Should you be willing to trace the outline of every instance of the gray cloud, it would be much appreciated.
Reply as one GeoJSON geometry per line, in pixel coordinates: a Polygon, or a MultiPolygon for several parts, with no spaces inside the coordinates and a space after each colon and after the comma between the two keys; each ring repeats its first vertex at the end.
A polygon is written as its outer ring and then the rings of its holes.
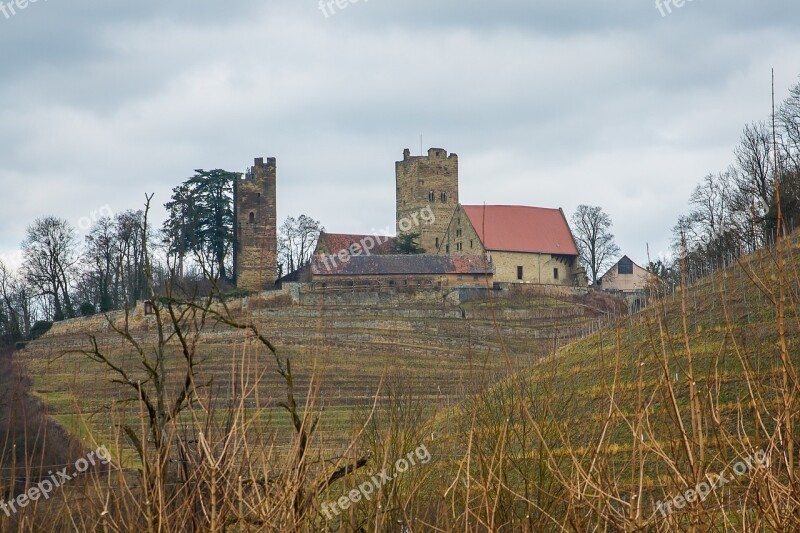
{"type": "Polygon", "coordinates": [[[769,69],[775,67],[780,97],[797,78],[800,48],[795,29],[800,9],[796,3],[695,0],[664,18],[649,0],[492,2],[361,0],[325,19],[314,0],[229,3],[185,0],[165,3],[40,0],[7,20],[0,15],[0,49],[5,51],[0,67],[0,152],[0,252],[16,249],[27,225],[38,216],[53,214],[74,221],[107,204],[116,211],[140,207],[146,192],[156,192],[159,203],[167,201],[171,188],[198,168],[244,169],[257,155],[279,157],[279,217],[306,212],[334,231],[368,231],[392,224],[394,205],[394,164],[406,146],[417,152],[421,132],[426,146],[441,146],[461,155],[462,201],[560,206],[569,212],[580,203],[600,204],[612,215],[622,251],[643,262],[647,242],[653,250],[667,250],[670,230],[696,182],[706,173],[725,169],[744,123],[769,115],[769,69]]]}

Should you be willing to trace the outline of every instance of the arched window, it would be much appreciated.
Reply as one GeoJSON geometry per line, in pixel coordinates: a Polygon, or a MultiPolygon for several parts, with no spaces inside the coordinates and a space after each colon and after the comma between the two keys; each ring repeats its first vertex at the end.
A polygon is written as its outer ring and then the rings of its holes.
{"type": "Polygon", "coordinates": [[[441,202],[446,202],[447,200],[447,194],[444,192],[443,191],[440,195],[441,202]]]}
{"type": "Polygon", "coordinates": [[[255,219],[255,215],[254,212],[250,212],[249,215],[249,221],[250,223],[254,223],[255,219]]]}
{"type": "Polygon", "coordinates": [[[435,193],[432,191],[430,191],[428,195],[428,200],[432,202],[435,201],[435,193]]]}

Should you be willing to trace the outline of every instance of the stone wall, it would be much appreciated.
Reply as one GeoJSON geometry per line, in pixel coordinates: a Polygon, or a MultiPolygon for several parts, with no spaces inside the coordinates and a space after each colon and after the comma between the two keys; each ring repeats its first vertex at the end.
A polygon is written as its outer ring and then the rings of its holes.
{"type": "Polygon", "coordinates": [[[315,290],[368,291],[396,290],[398,291],[439,290],[443,288],[461,286],[471,286],[480,287],[491,286],[493,281],[492,275],[478,274],[448,274],[444,275],[412,274],[399,274],[397,275],[316,276],[309,286],[315,290]]]}
{"type": "Polygon", "coordinates": [[[418,226],[415,225],[411,231],[421,233],[421,246],[430,254],[435,254],[444,237],[451,218],[459,201],[458,176],[458,156],[439,148],[431,148],[426,156],[411,156],[409,150],[405,149],[403,161],[396,162],[396,221],[398,234],[403,233],[400,227],[401,220],[413,220],[414,214],[419,220],[419,214],[423,209],[430,208],[435,217],[435,222],[431,224],[422,223],[418,226]]]}
{"type": "Polygon", "coordinates": [[[577,279],[578,273],[577,266],[578,262],[575,258],[569,259],[563,256],[555,256],[548,254],[514,252],[490,251],[495,268],[495,281],[500,282],[533,283],[533,284],[575,286],[579,284],[577,279]],[[518,266],[522,266],[522,280],[518,279],[518,266]],[[559,273],[556,279],[556,268],[559,273]]]}
{"type": "Polygon", "coordinates": [[[265,164],[263,158],[256,158],[254,165],[242,179],[236,180],[234,188],[234,202],[236,233],[236,242],[234,252],[234,261],[237,287],[256,291],[263,290],[273,285],[277,277],[277,226],[276,203],[276,158],[268,158],[265,164]]]}
{"type": "Polygon", "coordinates": [[[419,289],[405,289],[387,288],[379,290],[361,289],[357,290],[329,289],[321,290],[307,286],[300,289],[300,304],[304,306],[336,305],[365,306],[377,305],[382,306],[411,305],[415,304],[436,305],[443,304],[445,293],[437,288],[419,289]]]}

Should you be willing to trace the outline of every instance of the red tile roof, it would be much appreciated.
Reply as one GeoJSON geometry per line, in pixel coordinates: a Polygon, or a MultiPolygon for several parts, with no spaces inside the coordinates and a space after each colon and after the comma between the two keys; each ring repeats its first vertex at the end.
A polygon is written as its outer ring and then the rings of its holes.
{"type": "Polygon", "coordinates": [[[386,236],[365,235],[351,234],[340,234],[321,232],[315,253],[321,254],[332,255],[338,254],[341,250],[348,251],[355,243],[360,248],[366,247],[370,249],[370,254],[377,255],[385,255],[394,253],[394,248],[395,238],[386,236]]]}
{"type": "Polygon", "coordinates": [[[560,209],[519,206],[489,205],[462,205],[463,209],[470,220],[486,250],[521,252],[533,252],[566,255],[579,255],[565,216],[560,209]]]}

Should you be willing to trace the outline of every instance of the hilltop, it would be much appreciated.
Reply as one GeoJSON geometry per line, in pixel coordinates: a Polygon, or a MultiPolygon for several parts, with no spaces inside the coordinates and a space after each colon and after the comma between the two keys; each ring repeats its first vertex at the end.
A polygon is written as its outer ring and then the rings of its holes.
{"type": "MultiPolygon", "coordinates": [[[[346,443],[353,429],[351,419],[354,412],[372,405],[383,378],[401,379],[405,393],[427,404],[427,413],[451,405],[521,369],[529,367],[558,348],[601,327],[616,304],[609,298],[578,292],[530,288],[503,300],[466,303],[458,307],[427,296],[418,300],[388,296],[349,303],[333,296],[305,305],[294,304],[282,295],[265,294],[229,302],[229,308],[240,321],[252,321],[293,365],[299,404],[313,403],[324,412],[321,424],[322,442],[334,449],[346,443]],[[514,364],[509,368],[502,350],[510,352],[514,364]]],[[[95,336],[99,346],[124,368],[135,369],[138,363],[135,353],[109,325],[104,315],[58,323],[43,337],[15,356],[28,371],[32,392],[44,402],[52,418],[72,432],[90,438],[93,443],[117,441],[113,429],[122,419],[135,420],[140,414],[121,400],[130,399],[130,391],[112,382],[114,375],[101,365],[74,351],[89,349],[89,335],[95,336]]],[[[254,382],[258,384],[246,400],[248,408],[263,418],[263,430],[280,445],[290,440],[289,421],[276,404],[285,397],[285,386],[272,357],[258,351],[243,331],[209,323],[199,339],[198,382],[210,384],[205,393],[222,408],[254,382]],[[232,382],[232,376],[249,375],[250,385],[232,382]]],[[[152,317],[145,317],[140,307],[130,315],[128,327],[136,341],[147,347],[155,343],[156,331],[152,317]]],[[[176,353],[167,379],[177,390],[181,376],[177,342],[170,344],[176,353]]],[[[118,328],[124,328],[125,314],[120,312],[107,315],[118,328]]]]}

